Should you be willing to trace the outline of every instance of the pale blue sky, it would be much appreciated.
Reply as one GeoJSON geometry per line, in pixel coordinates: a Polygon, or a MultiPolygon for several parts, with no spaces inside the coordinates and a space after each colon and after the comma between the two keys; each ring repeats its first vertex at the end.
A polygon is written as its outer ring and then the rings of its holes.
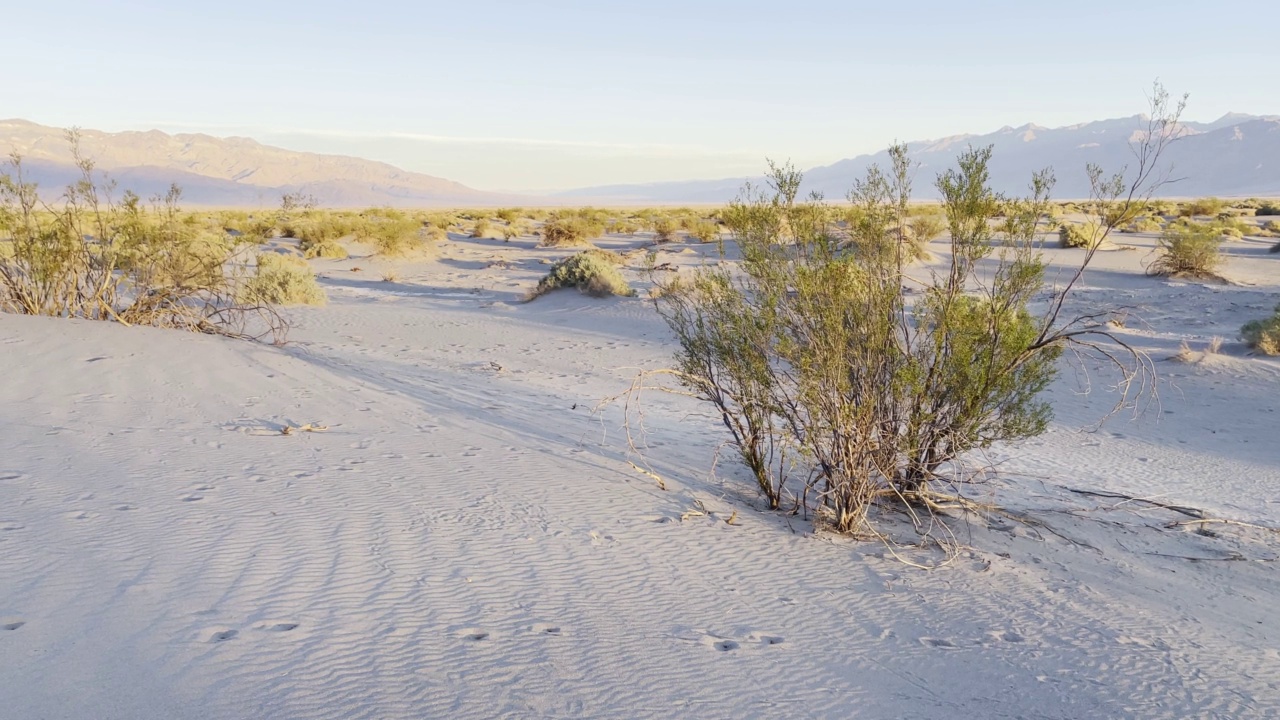
{"type": "Polygon", "coordinates": [[[1280,115],[1280,48],[1273,33],[1280,24],[1280,2],[1103,1],[967,3],[901,0],[895,2],[708,0],[620,3],[571,1],[340,2],[122,2],[65,0],[4,7],[5,40],[0,45],[0,116],[107,130],[152,129],[246,136],[294,149],[363,155],[486,189],[532,191],[611,183],[726,177],[757,172],[767,156],[811,166],[881,149],[894,139],[916,140],[1032,122],[1053,126],[1141,112],[1151,82],[1158,77],[1171,91],[1191,93],[1189,118],[1209,120],[1230,111],[1280,115]]]}

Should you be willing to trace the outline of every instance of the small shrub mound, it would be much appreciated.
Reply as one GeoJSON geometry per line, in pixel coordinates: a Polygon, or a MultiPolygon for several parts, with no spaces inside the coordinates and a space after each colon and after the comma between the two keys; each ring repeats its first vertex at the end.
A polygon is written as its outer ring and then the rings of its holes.
{"type": "Polygon", "coordinates": [[[1184,217],[1201,216],[1215,217],[1227,206],[1226,202],[1215,197],[1209,197],[1207,198],[1202,198],[1188,202],[1179,207],[1179,214],[1184,217]]]}
{"type": "Polygon", "coordinates": [[[1136,219],[1132,222],[1120,228],[1118,232],[1125,233],[1158,233],[1162,231],[1163,225],[1158,221],[1154,219],[1145,217],[1136,219]]]}
{"type": "Polygon", "coordinates": [[[1063,222],[1059,228],[1059,245],[1063,248],[1087,248],[1092,240],[1094,235],[1093,229],[1085,225],[1063,222]]]}
{"type": "Polygon", "coordinates": [[[568,257],[555,264],[531,294],[530,300],[558,288],[575,287],[585,293],[597,297],[615,295],[629,297],[636,294],[622,276],[618,268],[622,263],[622,258],[615,253],[597,249],[591,249],[568,257]]]}
{"type": "Polygon", "coordinates": [[[567,215],[553,218],[547,221],[542,228],[542,245],[548,247],[574,247],[590,245],[593,238],[600,236],[604,229],[582,218],[567,215]]]}
{"type": "Polygon", "coordinates": [[[714,242],[720,238],[720,228],[718,224],[711,220],[701,219],[691,223],[689,230],[690,235],[703,243],[709,243],[714,242]]]}
{"type": "Polygon", "coordinates": [[[476,238],[487,238],[492,228],[492,222],[486,218],[482,217],[477,219],[471,232],[469,237],[476,238]]]}
{"type": "Polygon", "coordinates": [[[653,220],[653,225],[655,236],[655,241],[659,243],[664,243],[673,242],[675,233],[678,229],[678,225],[676,221],[668,217],[658,217],[653,220]]]}
{"type": "Polygon", "coordinates": [[[433,250],[437,235],[424,233],[421,222],[407,216],[399,211],[388,209],[368,212],[365,217],[366,221],[360,232],[361,239],[373,244],[379,254],[389,256],[402,256],[416,252],[423,252],[433,250]]]}
{"type": "Polygon", "coordinates": [[[1158,258],[1148,267],[1148,273],[1153,275],[1191,277],[1207,279],[1221,279],[1216,272],[1223,262],[1220,251],[1221,235],[1220,228],[1210,225],[1191,223],[1177,223],[1169,226],[1162,234],[1157,243],[1158,258]]]}
{"type": "Polygon", "coordinates": [[[946,229],[946,222],[943,216],[935,214],[923,214],[909,218],[909,228],[917,243],[922,246],[941,235],[946,229]]]}
{"type": "Polygon", "coordinates": [[[1242,328],[1241,333],[1247,344],[1252,348],[1266,355],[1280,355],[1280,304],[1271,317],[1246,323],[1242,328]]]}
{"type": "Polygon", "coordinates": [[[299,242],[299,247],[307,259],[318,258],[343,259],[348,257],[348,251],[337,241],[343,234],[343,228],[331,223],[309,222],[299,222],[288,227],[285,235],[297,238],[299,242]]]}
{"type": "Polygon", "coordinates": [[[319,285],[306,261],[296,256],[273,253],[262,253],[257,256],[257,274],[246,282],[243,289],[244,300],[251,302],[278,305],[324,305],[328,299],[319,285]]]}
{"type": "Polygon", "coordinates": [[[1268,202],[1263,204],[1255,210],[1255,216],[1280,216],[1280,205],[1270,202],[1268,202]]]}

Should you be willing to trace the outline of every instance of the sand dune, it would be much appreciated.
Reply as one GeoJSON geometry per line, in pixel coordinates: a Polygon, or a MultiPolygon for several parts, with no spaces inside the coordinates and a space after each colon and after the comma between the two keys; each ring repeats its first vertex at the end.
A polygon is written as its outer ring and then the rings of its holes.
{"type": "MultiPolygon", "coordinates": [[[[331,305],[295,313],[294,344],[283,349],[172,332],[42,318],[0,317],[0,715],[15,718],[377,718],[470,717],[1266,718],[1280,716],[1280,580],[1275,533],[1225,524],[1206,534],[1162,527],[1185,516],[1076,490],[1141,495],[1253,524],[1280,527],[1280,458],[1275,449],[1280,361],[1249,357],[1233,338],[1241,322],[1273,306],[1280,258],[1234,241],[1227,274],[1252,285],[1214,287],[1142,277],[1141,251],[1106,253],[1080,301],[1111,300],[1136,306],[1128,335],[1160,360],[1161,401],[1139,418],[1116,417],[1097,432],[1083,432],[1111,402],[1103,387],[1084,397],[1069,372],[1051,390],[1059,417],[1047,436],[993,453],[1003,472],[984,492],[1036,523],[994,518],[953,523],[965,552],[946,568],[927,573],[900,562],[884,545],[815,534],[811,522],[761,511],[746,479],[728,462],[709,472],[720,426],[683,397],[653,396],[646,402],[647,458],[669,489],[632,469],[616,406],[591,414],[599,399],[623,390],[639,367],[662,367],[671,349],[666,329],[643,299],[594,300],[565,290],[524,305],[515,302],[558,253],[498,241],[454,239],[440,260],[401,267],[402,283],[378,282],[376,260],[316,261],[331,305]],[[1229,338],[1221,353],[1195,364],[1166,361],[1184,337],[1197,348],[1217,334],[1229,338]],[[281,433],[311,422],[328,431],[281,433]]],[[[693,265],[705,249],[674,247],[662,259],[693,265]]],[[[937,560],[931,551],[903,550],[909,560],[937,560]]]]}

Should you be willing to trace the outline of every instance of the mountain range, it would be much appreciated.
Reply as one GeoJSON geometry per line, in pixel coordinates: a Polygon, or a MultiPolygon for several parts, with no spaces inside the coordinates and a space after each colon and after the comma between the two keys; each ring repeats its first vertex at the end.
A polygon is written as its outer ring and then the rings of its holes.
{"type": "MultiPolygon", "coordinates": [[[[285,192],[314,196],[323,207],[514,205],[528,198],[479,191],[453,181],[403,170],[385,163],[352,157],[291,151],[262,144],[244,137],[219,138],[203,134],[168,134],[156,130],[110,133],[93,130],[80,130],[82,152],[124,189],[130,189],[144,198],[164,193],[173,182],[181,186],[185,204],[213,206],[277,206],[285,192]]],[[[24,173],[43,189],[60,189],[78,177],[64,130],[21,120],[0,120],[0,156],[17,151],[23,158],[24,173]]]]}
{"type": "MultiPolygon", "coordinates": [[[[722,203],[734,198],[748,177],[584,188],[540,197],[485,192],[448,180],[361,158],[290,151],[240,137],[219,138],[203,134],[168,134],[155,130],[112,133],[84,129],[81,133],[82,151],[123,187],[146,197],[166,191],[172,182],[182,186],[185,204],[211,206],[276,206],[285,192],[311,195],[325,207],[514,205],[521,204],[655,204],[722,203]]],[[[912,159],[918,166],[915,182],[916,198],[936,197],[932,179],[951,165],[966,146],[995,146],[989,177],[995,190],[1011,194],[1024,193],[1033,171],[1052,166],[1057,177],[1054,198],[1080,198],[1088,195],[1087,163],[1095,163],[1112,173],[1134,163],[1130,145],[1147,121],[1142,115],[1048,129],[1030,124],[985,134],[958,135],[937,140],[908,143],[912,159]]],[[[1259,116],[1231,113],[1209,123],[1184,122],[1165,159],[1174,182],[1162,187],[1159,194],[1166,197],[1223,196],[1280,196],[1280,116],[1259,116]]],[[[26,177],[47,190],[61,188],[78,177],[63,130],[22,120],[0,120],[0,153],[21,153],[26,177]]],[[[890,165],[886,151],[843,160],[806,171],[803,192],[818,191],[832,199],[842,199],[871,164],[890,165]]]]}
{"type": "MultiPolygon", "coordinates": [[[[916,198],[937,198],[933,182],[936,175],[953,166],[957,155],[967,147],[994,146],[989,180],[994,189],[1009,194],[1026,193],[1033,172],[1052,167],[1057,180],[1052,196],[1065,199],[1087,198],[1090,188],[1085,166],[1094,162],[1110,174],[1135,164],[1130,142],[1140,138],[1148,119],[1140,115],[1049,129],[1032,124],[1004,128],[985,135],[968,134],[908,144],[911,160],[919,165],[913,182],[916,198]]],[[[1258,116],[1230,113],[1210,123],[1181,122],[1178,139],[1170,145],[1160,167],[1174,181],[1162,186],[1157,194],[1165,197],[1234,196],[1280,196],[1280,116],[1258,116]]],[[[722,203],[732,199],[746,181],[760,182],[762,178],[739,177],[722,180],[603,186],[560,193],[559,198],[579,198],[596,202],[637,203],[722,203]]],[[[816,191],[831,199],[843,199],[872,164],[890,167],[888,150],[806,170],[801,193],[816,191]]]]}

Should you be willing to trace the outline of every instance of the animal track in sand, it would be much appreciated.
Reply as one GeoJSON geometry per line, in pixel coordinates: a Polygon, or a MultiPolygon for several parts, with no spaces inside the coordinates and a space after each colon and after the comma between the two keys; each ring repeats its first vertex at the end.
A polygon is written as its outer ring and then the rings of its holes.
{"type": "Polygon", "coordinates": [[[461,639],[476,642],[487,640],[491,637],[490,633],[486,631],[475,629],[466,629],[460,635],[461,639]]]}
{"type": "Polygon", "coordinates": [[[25,474],[16,472],[6,471],[0,471],[0,483],[16,482],[28,478],[25,474]]]}
{"type": "Polygon", "coordinates": [[[228,641],[234,638],[239,634],[237,630],[231,629],[215,631],[210,635],[209,642],[223,642],[228,641]]]}
{"type": "Polygon", "coordinates": [[[543,623],[536,623],[530,628],[535,633],[558,636],[562,635],[562,630],[559,626],[543,623]]]}
{"type": "Polygon", "coordinates": [[[276,632],[278,633],[291,631],[299,627],[300,623],[286,622],[263,622],[255,626],[255,629],[271,632],[276,632]]]}
{"type": "Polygon", "coordinates": [[[996,631],[989,633],[991,637],[999,641],[1014,643],[1023,643],[1026,637],[1014,631],[996,631]]]}
{"type": "Polygon", "coordinates": [[[939,638],[921,637],[920,642],[925,646],[949,650],[959,649],[958,645],[952,641],[944,638],[939,638]]]}
{"type": "Polygon", "coordinates": [[[15,631],[24,626],[27,622],[20,620],[14,620],[0,624],[0,630],[7,631],[15,631]]]}
{"type": "Polygon", "coordinates": [[[738,649],[740,647],[737,642],[730,640],[723,640],[713,643],[713,647],[719,651],[726,652],[738,649]]]}

